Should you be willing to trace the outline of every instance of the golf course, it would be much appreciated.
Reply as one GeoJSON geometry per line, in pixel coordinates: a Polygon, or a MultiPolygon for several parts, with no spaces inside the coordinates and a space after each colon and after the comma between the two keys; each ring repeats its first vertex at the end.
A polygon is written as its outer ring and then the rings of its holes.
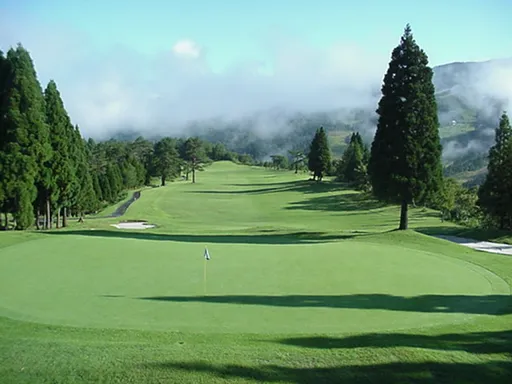
{"type": "Polygon", "coordinates": [[[254,381],[284,383],[510,383],[512,379],[512,256],[476,251],[434,236],[461,231],[456,225],[441,221],[437,212],[420,207],[411,207],[408,231],[396,231],[401,208],[384,204],[334,181],[308,182],[309,174],[270,170],[220,160],[197,174],[197,182],[175,181],[163,187],[144,188],[122,217],[85,218],[84,222],[71,221],[68,228],[50,231],[0,232],[0,382],[5,383],[249,383],[254,381]],[[143,221],[156,227],[145,229],[117,229],[112,226],[123,221],[143,221]],[[203,256],[207,248],[210,260],[203,256]]]}

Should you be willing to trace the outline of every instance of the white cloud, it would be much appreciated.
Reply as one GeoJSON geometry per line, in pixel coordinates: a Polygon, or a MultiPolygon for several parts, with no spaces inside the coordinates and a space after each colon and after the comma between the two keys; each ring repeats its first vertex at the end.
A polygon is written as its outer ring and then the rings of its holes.
{"type": "Polygon", "coordinates": [[[201,55],[201,50],[197,43],[191,40],[185,39],[179,41],[175,43],[173,47],[173,51],[177,56],[191,58],[197,58],[201,55]]]}
{"type": "MultiPolygon", "coordinates": [[[[114,129],[135,128],[143,131],[173,134],[182,131],[184,123],[211,118],[233,119],[250,116],[256,112],[280,107],[287,111],[314,112],[338,108],[365,107],[372,111],[376,109],[378,93],[393,45],[389,47],[389,52],[378,54],[372,53],[372,47],[362,47],[341,42],[323,49],[276,34],[267,44],[270,62],[250,61],[235,63],[223,73],[214,73],[208,65],[208,56],[204,47],[191,40],[180,40],[171,49],[152,55],[145,55],[127,47],[113,46],[107,50],[98,49],[82,35],[68,28],[38,24],[36,20],[25,20],[0,14],[0,46],[4,51],[19,41],[31,52],[43,89],[50,78],[56,81],[73,122],[79,125],[84,135],[105,139],[114,129]]],[[[265,134],[285,129],[282,115],[258,119],[258,133],[265,134]]]]}

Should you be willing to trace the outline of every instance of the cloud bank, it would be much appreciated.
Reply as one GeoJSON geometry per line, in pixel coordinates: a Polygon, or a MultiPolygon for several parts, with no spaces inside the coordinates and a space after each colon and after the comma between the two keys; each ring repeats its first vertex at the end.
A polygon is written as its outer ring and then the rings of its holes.
{"type": "MultiPolygon", "coordinates": [[[[235,64],[221,73],[214,72],[208,64],[208,51],[198,42],[187,38],[177,41],[170,41],[168,50],[149,55],[125,46],[97,47],[79,32],[55,25],[42,25],[35,21],[3,14],[0,18],[0,48],[4,51],[20,42],[31,52],[43,89],[50,78],[56,81],[73,122],[79,125],[84,136],[99,139],[107,138],[114,132],[122,130],[164,134],[181,134],[188,123],[209,119],[233,120],[251,118],[258,134],[265,136],[288,129],[285,115],[297,112],[305,113],[343,109],[362,108],[374,113],[380,94],[380,87],[393,45],[389,47],[389,54],[376,54],[371,48],[341,43],[322,49],[293,38],[276,33],[265,45],[271,62],[246,61],[235,64]],[[271,74],[267,70],[269,63],[272,68],[271,74]]],[[[470,103],[485,106],[486,95],[507,97],[512,94],[512,74],[510,65],[498,70],[478,70],[472,85],[477,91],[470,103]]],[[[468,94],[464,88],[459,93],[467,98],[468,94]]],[[[400,39],[398,30],[395,46],[400,39]]]]}

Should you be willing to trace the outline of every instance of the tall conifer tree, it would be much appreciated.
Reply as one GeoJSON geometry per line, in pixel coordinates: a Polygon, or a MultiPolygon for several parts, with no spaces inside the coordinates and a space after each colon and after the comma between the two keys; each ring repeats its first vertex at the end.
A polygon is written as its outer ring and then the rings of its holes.
{"type": "Polygon", "coordinates": [[[439,135],[439,126],[434,86],[432,82],[433,72],[428,65],[428,57],[414,40],[410,26],[407,24],[399,45],[393,50],[391,60],[382,87],[382,94],[377,111],[379,116],[377,130],[372,145],[368,169],[373,191],[376,197],[382,200],[401,204],[400,224],[399,229],[408,229],[408,205],[413,202],[420,202],[439,189],[442,183],[441,147],[439,135]]]}
{"type": "Polygon", "coordinates": [[[488,173],[484,182],[479,189],[479,204],[489,216],[497,219],[500,230],[506,227],[511,225],[512,213],[510,210],[512,203],[512,179],[510,179],[510,160],[512,157],[512,130],[509,119],[505,111],[501,117],[499,124],[495,132],[495,145],[490,148],[489,153],[488,173]]]}

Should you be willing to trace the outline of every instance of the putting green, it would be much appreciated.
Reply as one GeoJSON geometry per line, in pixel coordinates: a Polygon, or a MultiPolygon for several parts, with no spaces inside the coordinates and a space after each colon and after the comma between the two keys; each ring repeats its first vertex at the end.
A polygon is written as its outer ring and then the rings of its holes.
{"type": "Polygon", "coordinates": [[[45,238],[3,248],[0,260],[0,314],[14,318],[45,323],[89,327],[124,328],[204,332],[285,333],[375,331],[412,328],[464,321],[477,316],[490,316],[495,309],[497,300],[488,300],[491,294],[508,294],[508,286],[500,278],[484,269],[463,261],[394,245],[377,244],[356,239],[317,244],[247,244],[222,242],[213,236],[208,244],[199,242],[148,240],[96,236],[93,230],[91,236],[67,235],[49,235],[45,238]],[[209,248],[212,259],[207,264],[206,296],[203,295],[204,245],[209,248]]]}

